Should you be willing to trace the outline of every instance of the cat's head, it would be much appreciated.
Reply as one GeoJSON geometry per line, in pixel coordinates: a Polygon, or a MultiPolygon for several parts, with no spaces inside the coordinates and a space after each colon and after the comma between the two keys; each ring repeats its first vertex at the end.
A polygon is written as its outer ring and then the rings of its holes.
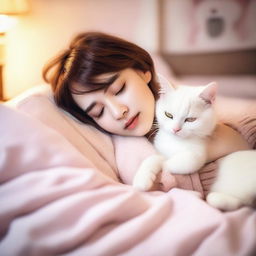
{"type": "Polygon", "coordinates": [[[216,118],[213,104],[215,100],[217,88],[217,84],[213,82],[203,86],[179,86],[175,88],[174,86],[165,84],[159,92],[160,96],[156,104],[156,116],[159,128],[168,133],[185,138],[194,136],[203,137],[210,135],[216,126],[216,118]]]}

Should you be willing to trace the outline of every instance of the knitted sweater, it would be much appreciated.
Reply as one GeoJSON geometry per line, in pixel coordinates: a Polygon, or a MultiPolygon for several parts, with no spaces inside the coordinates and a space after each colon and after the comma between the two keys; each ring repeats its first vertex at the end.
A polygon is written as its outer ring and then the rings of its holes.
{"type": "MultiPolygon", "coordinates": [[[[153,146],[146,138],[142,137],[125,137],[113,136],[113,140],[115,147],[115,154],[120,178],[123,183],[131,185],[135,174],[143,160],[152,155],[157,153],[153,146]]],[[[213,182],[217,172],[217,165],[215,161],[211,163],[207,164],[199,171],[191,174],[183,175],[174,175],[167,172],[160,172],[155,183],[155,186],[151,189],[155,190],[168,191],[175,187],[184,189],[188,190],[192,190],[200,192],[202,196],[206,196],[208,192],[210,187],[213,182]]]]}

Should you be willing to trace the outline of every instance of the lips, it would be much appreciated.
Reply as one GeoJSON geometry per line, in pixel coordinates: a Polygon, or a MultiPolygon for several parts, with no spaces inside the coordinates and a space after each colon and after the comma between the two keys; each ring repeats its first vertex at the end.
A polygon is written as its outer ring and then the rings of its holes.
{"type": "Polygon", "coordinates": [[[138,122],[138,117],[140,113],[137,114],[133,117],[128,120],[128,122],[126,122],[124,129],[131,129],[135,128],[138,122]]]}

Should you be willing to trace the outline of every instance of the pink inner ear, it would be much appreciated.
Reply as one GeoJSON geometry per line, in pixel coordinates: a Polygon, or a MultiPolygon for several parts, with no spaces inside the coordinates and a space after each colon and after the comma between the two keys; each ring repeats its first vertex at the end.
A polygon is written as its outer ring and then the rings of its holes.
{"type": "Polygon", "coordinates": [[[206,86],[206,87],[199,96],[201,98],[208,104],[212,104],[215,100],[217,91],[217,84],[214,82],[213,82],[206,86]]]}

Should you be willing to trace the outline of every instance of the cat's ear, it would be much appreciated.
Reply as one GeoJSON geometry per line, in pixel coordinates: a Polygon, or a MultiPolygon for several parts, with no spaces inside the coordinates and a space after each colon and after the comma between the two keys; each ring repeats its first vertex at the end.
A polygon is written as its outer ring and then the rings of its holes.
{"type": "Polygon", "coordinates": [[[166,93],[174,90],[175,88],[173,84],[168,81],[165,77],[158,73],[157,76],[157,81],[159,84],[160,85],[159,88],[158,94],[161,96],[165,95],[166,93]]]}
{"type": "Polygon", "coordinates": [[[217,92],[217,84],[216,82],[212,82],[208,84],[207,84],[203,90],[200,94],[199,97],[204,100],[207,104],[212,104],[215,100],[217,92]]]}

